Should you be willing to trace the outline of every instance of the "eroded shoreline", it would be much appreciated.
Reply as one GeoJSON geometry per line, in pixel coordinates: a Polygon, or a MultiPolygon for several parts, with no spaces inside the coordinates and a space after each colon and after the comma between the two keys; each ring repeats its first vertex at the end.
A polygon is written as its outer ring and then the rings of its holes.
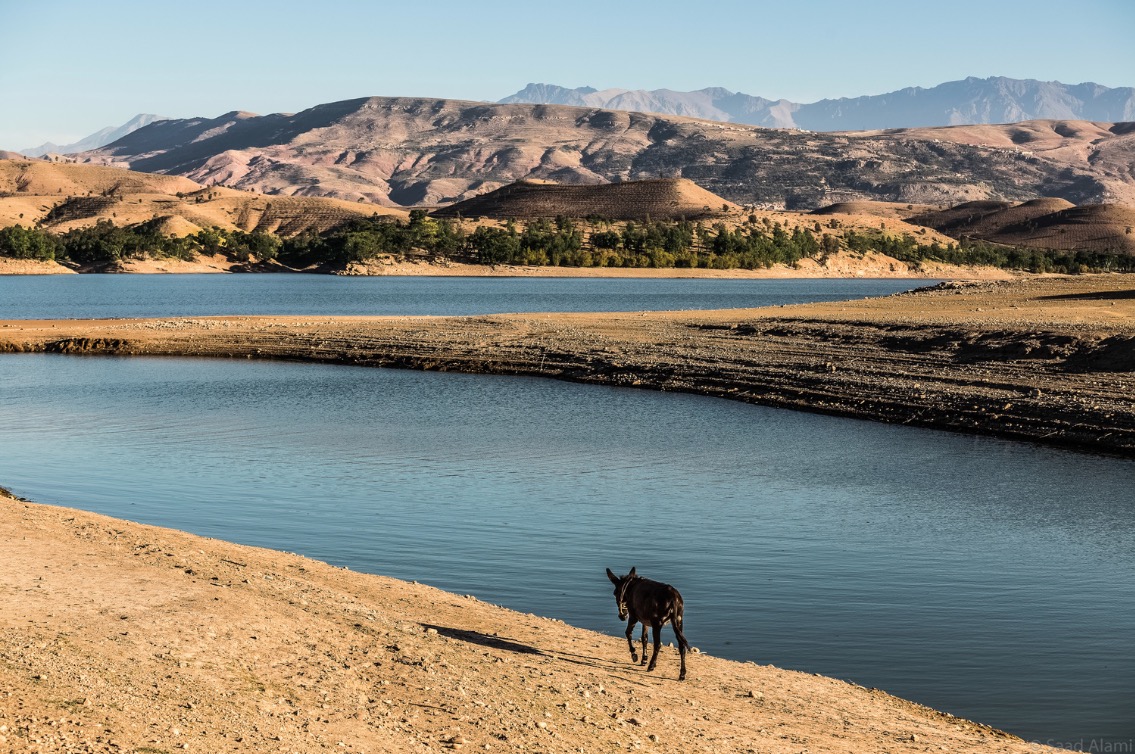
{"type": "MultiPolygon", "coordinates": [[[[0,496],[0,751],[422,751],[467,749],[527,752],[626,749],[673,751],[923,750],[1036,752],[1042,747],[925,707],[833,679],[700,655],[691,658],[689,682],[672,678],[672,648],[650,676],[628,663],[624,641],[415,584],[348,571],[300,557],[0,496]]],[[[552,377],[594,383],[702,393],[757,403],[1054,443],[1129,456],[1135,454],[1135,285],[1118,276],[959,286],[872,300],[733,311],[371,318],[267,317],[0,323],[0,351],[20,352],[265,358],[552,377]]]]}
{"type": "Polygon", "coordinates": [[[9,321],[0,323],[0,351],[280,359],[431,370],[548,377],[587,383],[695,393],[799,410],[1022,440],[1135,457],[1135,282],[1119,275],[942,285],[937,289],[876,299],[743,310],[582,314],[523,314],[457,317],[202,317],[179,319],[71,321],[9,321]]]}

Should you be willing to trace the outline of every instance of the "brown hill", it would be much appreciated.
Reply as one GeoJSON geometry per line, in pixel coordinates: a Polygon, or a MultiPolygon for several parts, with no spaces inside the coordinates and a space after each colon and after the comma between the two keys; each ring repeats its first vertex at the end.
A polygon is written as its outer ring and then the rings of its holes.
{"type": "Polygon", "coordinates": [[[910,218],[910,222],[930,227],[955,238],[970,237],[999,243],[1058,250],[1078,250],[1135,254],[1135,209],[1117,205],[1089,205],[1077,207],[1063,200],[1047,198],[1018,204],[998,202],[970,202],[945,210],[926,213],[910,218]]]}
{"type": "Polygon", "coordinates": [[[289,236],[308,229],[322,231],[352,217],[369,216],[375,213],[403,215],[400,211],[366,204],[314,197],[270,197],[223,187],[206,187],[184,177],[134,172],[110,167],[22,159],[0,161],[0,228],[15,224],[36,225],[60,232],[109,219],[120,226],[158,219],[163,229],[173,235],[187,235],[215,225],[226,229],[259,230],[289,236]]]}
{"type": "Polygon", "coordinates": [[[561,185],[542,182],[521,181],[449,206],[435,212],[437,216],[451,217],[516,219],[560,216],[579,217],[599,216],[607,219],[622,220],[702,218],[721,215],[740,208],[686,179],[658,179],[654,180],[592,185],[561,185]]]}
{"type": "Polygon", "coordinates": [[[321,105],[294,115],[231,113],[217,118],[161,121],[138,130],[104,148],[79,155],[80,160],[185,176],[204,184],[221,183],[264,193],[318,195],[401,206],[451,204],[520,180],[545,179],[568,185],[683,177],[734,203],[771,208],[814,208],[835,202],[864,200],[940,205],[978,199],[1024,200],[1055,195],[1077,203],[1135,200],[1135,176],[1130,174],[1135,137],[1123,124],[1094,124],[1092,129],[1070,129],[1049,123],[983,127],[981,133],[943,128],[853,133],[813,133],[686,118],[561,105],[491,104],[435,99],[375,97],[321,105]],[[1017,132],[1038,134],[1027,149],[1017,132]]]}
{"type": "Polygon", "coordinates": [[[1076,206],[1064,200],[1053,198],[1042,198],[1015,205],[1007,202],[970,202],[939,212],[930,212],[911,218],[913,222],[930,226],[945,232],[983,238],[992,238],[1007,228],[1029,224],[1043,217],[1076,206]],[[923,217],[929,221],[922,222],[923,217]]]}
{"type": "Polygon", "coordinates": [[[183,177],[134,172],[105,167],[51,162],[21,157],[17,159],[0,161],[0,194],[23,193],[35,195],[106,195],[120,193],[138,194],[142,193],[173,194],[200,190],[203,186],[183,177]]]}
{"type": "Polygon", "coordinates": [[[995,236],[997,241],[1043,248],[1068,249],[1135,254],[1135,209],[1114,205],[1089,205],[1069,208],[1037,218],[1029,223],[1023,223],[1006,227],[995,236]]]}

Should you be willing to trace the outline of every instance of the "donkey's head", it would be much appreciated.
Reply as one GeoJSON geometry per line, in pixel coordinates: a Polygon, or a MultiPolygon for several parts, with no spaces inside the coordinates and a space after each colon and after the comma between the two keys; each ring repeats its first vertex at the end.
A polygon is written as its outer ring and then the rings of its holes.
{"type": "Polygon", "coordinates": [[[637,577],[635,567],[632,567],[630,571],[626,576],[620,577],[616,576],[608,567],[606,570],[607,576],[614,585],[614,594],[618,609],[618,613],[620,620],[626,620],[629,613],[626,593],[629,586],[637,577]]]}

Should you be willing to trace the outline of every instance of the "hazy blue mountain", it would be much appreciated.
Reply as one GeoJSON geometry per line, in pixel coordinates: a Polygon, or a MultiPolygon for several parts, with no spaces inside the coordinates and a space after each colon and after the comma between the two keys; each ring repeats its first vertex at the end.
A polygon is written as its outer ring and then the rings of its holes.
{"type": "Polygon", "coordinates": [[[499,101],[500,104],[556,104],[592,107],[615,110],[667,114],[722,121],[742,122],[759,125],[792,127],[791,123],[775,122],[777,102],[715,87],[689,92],[681,92],[665,89],[651,91],[618,89],[597,90],[591,87],[567,88],[555,85],[531,83],[518,92],[499,101]]]}
{"type": "Polygon", "coordinates": [[[168,120],[164,116],[149,114],[138,114],[125,123],[118,127],[108,126],[76,142],[70,144],[60,145],[48,142],[34,148],[20,150],[21,154],[30,157],[39,157],[47,153],[66,154],[80,152],[99,148],[115,141],[145,126],[157,121],[168,120]]]}
{"type": "Polygon", "coordinates": [[[685,116],[763,126],[794,128],[818,131],[840,131],[998,123],[1048,119],[1118,122],[1135,120],[1135,87],[1110,88],[1089,82],[1075,85],[1000,77],[983,79],[971,77],[927,88],[911,87],[884,94],[796,103],[784,99],[772,100],[715,87],[690,92],[579,88],[573,89],[547,84],[530,84],[501,103],[564,104],[685,116]]]}

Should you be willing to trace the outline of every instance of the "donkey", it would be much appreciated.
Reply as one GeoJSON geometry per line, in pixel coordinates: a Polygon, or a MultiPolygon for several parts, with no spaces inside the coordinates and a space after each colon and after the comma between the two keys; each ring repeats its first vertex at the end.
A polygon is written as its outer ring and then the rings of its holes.
{"type": "Polygon", "coordinates": [[[618,577],[608,568],[606,574],[615,587],[614,592],[620,620],[629,620],[625,633],[633,662],[639,662],[632,636],[636,623],[642,623],[642,655],[641,664],[646,664],[647,627],[653,627],[653,650],[647,668],[648,672],[655,669],[660,646],[662,626],[669,621],[677,638],[681,662],[679,680],[686,680],[686,655],[689,645],[683,632],[683,600],[678,590],[672,586],[640,577],[633,566],[626,576],[618,577]]]}

